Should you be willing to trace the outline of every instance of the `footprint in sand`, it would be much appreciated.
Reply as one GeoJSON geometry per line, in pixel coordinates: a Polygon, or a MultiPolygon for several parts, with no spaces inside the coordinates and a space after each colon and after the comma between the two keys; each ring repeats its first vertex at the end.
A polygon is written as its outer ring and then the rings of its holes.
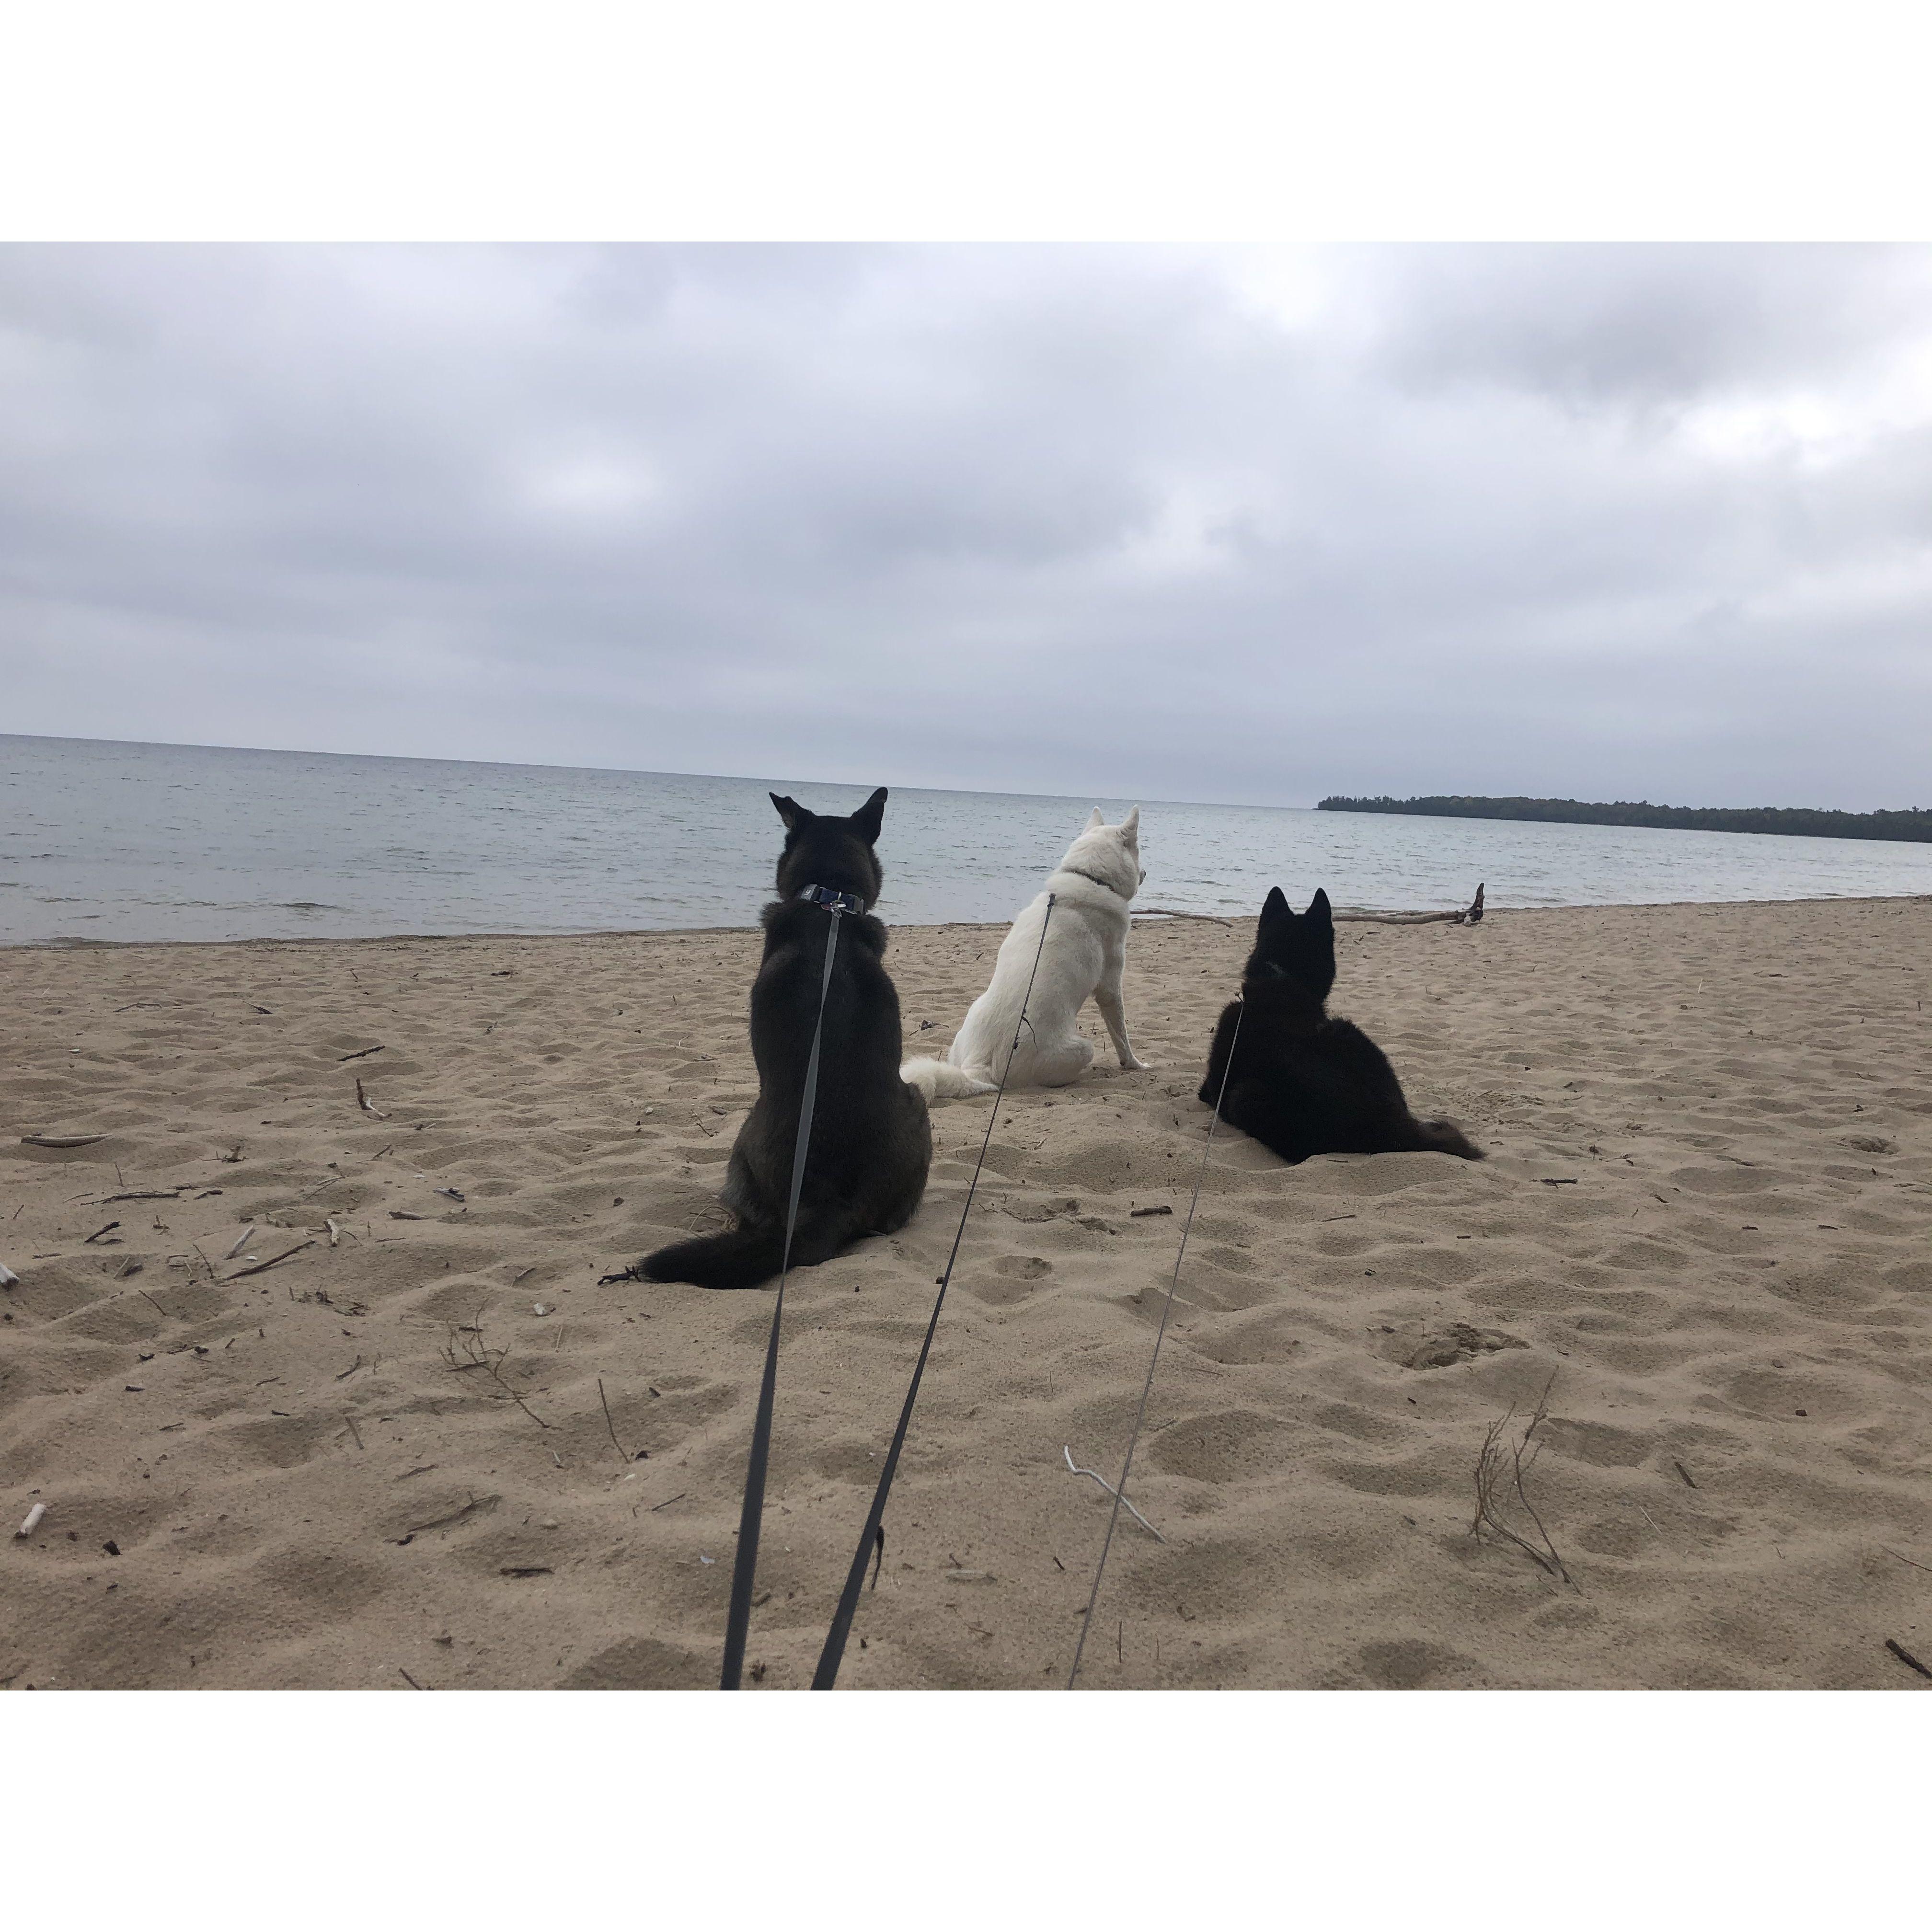
{"type": "Polygon", "coordinates": [[[711,1656],[650,1638],[628,1637],[601,1651],[562,1678],[555,1688],[565,1690],[632,1690],[711,1688],[716,1681],[716,1665],[711,1656]]]}
{"type": "Polygon", "coordinates": [[[1483,1354],[1527,1347],[1528,1344],[1506,1331],[1494,1329],[1478,1329],[1466,1324],[1451,1323],[1442,1328],[1425,1330],[1413,1341],[1402,1338],[1390,1346],[1402,1365],[1412,1370],[1422,1370],[1450,1366],[1483,1354]]]}
{"type": "Polygon", "coordinates": [[[1007,1255],[999,1257],[993,1264],[994,1280],[975,1279],[968,1284],[970,1292],[978,1300],[992,1306],[1005,1306],[1026,1299],[1040,1282],[1052,1274],[1052,1264],[1042,1256],[1007,1255]]]}

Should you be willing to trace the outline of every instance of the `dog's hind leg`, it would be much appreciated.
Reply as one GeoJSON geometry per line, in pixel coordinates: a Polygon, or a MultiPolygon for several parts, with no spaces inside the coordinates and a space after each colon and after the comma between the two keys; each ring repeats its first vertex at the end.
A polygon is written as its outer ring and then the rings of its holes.
{"type": "Polygon", "coordinates": [[[1013,1085],[1058,1087],[1074,1083],[1090,1066],[1094,1056],[1092,1042],[1078,1034],[1072,1040],[1052,1046],[1034,1048],[1030,1053],[1015,1056],[1013,1085]]]}

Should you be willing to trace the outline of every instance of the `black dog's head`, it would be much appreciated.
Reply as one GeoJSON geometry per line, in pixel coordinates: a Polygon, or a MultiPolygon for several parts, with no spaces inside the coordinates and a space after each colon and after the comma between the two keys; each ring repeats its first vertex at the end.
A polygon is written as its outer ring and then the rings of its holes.
{"type": "Polygon", "coordinates": [[[1319,1002],[1325,1000],[1336,978],[1334,935],[1330,906],[1324,890],[1318,889],[1305,914],[1296,915],[1279,887],[1271,890],[1259,916],[1255,944],[1244,974],[1248,981],[1289,981],[1319,1002]]]}
{"type": "Polygon", "coordinates": [[[887,790],[880,787],[855,814],[845,817],[819,816],[787,796],[770,794],[788,830],[777,868],[776,885],[780,895],[789,898],[812,884],[857,895],[869,912],[882,888],[882,872],[873,849],[880,830],[887,790]]]}

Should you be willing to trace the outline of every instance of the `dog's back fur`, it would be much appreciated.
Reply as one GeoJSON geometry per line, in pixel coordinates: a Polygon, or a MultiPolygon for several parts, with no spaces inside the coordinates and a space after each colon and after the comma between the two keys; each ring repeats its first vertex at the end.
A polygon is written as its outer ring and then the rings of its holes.
{"type": "Polygon", "coordinates": [[[1124,1069],[1143,1070],[1127,1036],[1120,988],[1132,898],[1145,877],[1138,856],[1138,807],[1117,826],[1106,826],[1097,807],[1034,901],[1021,912],[1001,944],[989,986],[972,1004],[944,1060],[914,1058],[902,1068],[902,1078],[931,1098],[992,1092],[1012,1054],[1008,1088],[1063,1086],[1078,1078],[1091,1064],[1094,1048],[1077,1030],[1077,1015],[1090,995],[1096,1003],[1124,1069]],[[1016,1051],[1023,1000],[1028,1024],[1016,1051]],[[1056,902],[1048,920],[1048,895],[1056,902]]]}
{"type": "Polygon", "coordinates": [[[883,964],[887,930],[870,912],[882,885],[874,848],[888,793],[881,788],[850,818],[821,817],[776,794],[771,796],[788,830],[777,871],[778,898],[764,908],[765,952],[751,997],[751,1042],[760,1080],[760,1094],[734,1144],[721,1198],[739,1217],[735,1232],[677,1244],[650,1254],[640,1266],[646,1277],[720,1288],[752,1288],[779,1273],[801,1105],[833,917],[826,909],[796,896],[812,884],[857,896],[866,912],[841,916],[832,978],[826,993],[815,1105],[790,1260],[794,1266],[822,1263],[859,1236],[902,1228],[920,1204],[931,1157],[931,1136],[924,1099],[898,1077],[902,1039],[898,998],[883,964]]]}
{"type": "Polygon", "coordinates": [[[1438,1150],[1473,1160],[1484,1156],[1450,1120],[1419,1121],[1412,1115],[1394,1070],[1373,1041],[1348,1021],[1329,1018],[1324,1004],[1335,977],[1334,926],[1326,892],[1318,890],[1306,914],[1296,916],[1278,887],[1271,890],[1260,915],[1254,946],[1244,971],[1241,1004],[1229,1003],[1220,1017],[1199,1099],[1210,1106],[1222,1092],[1221,1116],[1293,1164],[1320,1154],[1438,1150]],[[1238,1015],[1240,1028],[1232,1072],[1228,1058],[1238,1015]]]}

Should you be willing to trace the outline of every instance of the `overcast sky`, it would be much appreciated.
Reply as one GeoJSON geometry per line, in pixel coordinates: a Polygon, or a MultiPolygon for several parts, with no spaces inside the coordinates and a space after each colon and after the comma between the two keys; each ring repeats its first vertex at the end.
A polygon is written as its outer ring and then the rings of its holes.
{"type": "Polygon", "coordinates": [[[1328,791],[1522,793],[1693,803],[1932,806],[1932,250],[1841,247],[838,248],[0,248],[0,730],[1111,796],[1307,804],[1328,791]]]}

